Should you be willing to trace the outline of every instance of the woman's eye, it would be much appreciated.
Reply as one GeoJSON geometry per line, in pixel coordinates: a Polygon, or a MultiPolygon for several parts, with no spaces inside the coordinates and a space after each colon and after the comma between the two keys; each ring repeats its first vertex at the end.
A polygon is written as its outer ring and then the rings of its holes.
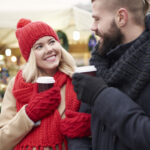
{"type": "Polygon", "coordinates": [[[55,40],[51,40],[50,39],[49,44],[54,44],[55,42],[55,40]]]}
{"type": "Polygon", "coordinates": [[[96,17],[94,19],[95,22],[98,22],[100,19],[96,17]]]}
{"type": "Polygon", "coordinates": [[[37,50],[42,48],[42,45],[39,45],[34,48],[37,49],[37,50]]]}

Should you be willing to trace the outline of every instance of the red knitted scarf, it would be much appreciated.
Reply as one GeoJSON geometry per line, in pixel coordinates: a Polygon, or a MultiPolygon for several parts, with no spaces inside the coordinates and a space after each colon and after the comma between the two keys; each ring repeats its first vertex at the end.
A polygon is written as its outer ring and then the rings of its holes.
{"type": "MultiPolygon", "coordinates": [[[[56,150],[56,145],[58,145],[59,149],[60,150],[62,150],[62,143],[65,143],[66,150],[67,148],[67,144],[65,138],[60,132],[59,125],[60,125],[61,117],[58,111],[59,110],[55,110],[54,114],[47,117],[42,120],[40,126],[33,128],[31,132],[29,132],[27,136],[15,147],[15,150],[30,150],[34,147],[36,147],[36,150],[44,150],[44,147],[50,147],[54,149],[52,150],[56,150]]],[[[18,111],[33,98],[30,98],[35,94],[33,89],[37,86],[36,83],[26,83],[22,77],[22,71],[19,71],[16,77],[15,82],[13,89],[13,93],[16,99],[16,103],[17,111],[18,111]]],[[[55,84],[61,88],[65,83],[66,85],[66,91],[65,95],[66,99],[65,103],[66,105],[66,109],[69,109],[73,111],[78,111],[80,104],[80,103],[77,99],[72,86],[71,79],[65,74],[59,71],[54,75],[56,82],[55,84]]]]}

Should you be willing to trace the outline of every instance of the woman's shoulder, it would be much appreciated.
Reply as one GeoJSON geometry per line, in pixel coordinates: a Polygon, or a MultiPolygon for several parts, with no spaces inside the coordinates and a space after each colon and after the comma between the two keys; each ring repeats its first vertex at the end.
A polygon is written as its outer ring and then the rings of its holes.
{"type": "Polygon", "coordinates": [[[15,80],[16,76],[13,76],[9,81],[7,88],[8,87],[13,87],[15,80]]]}
{"type": "Polygon", "coordinates": [[[9,82],[7,87],[10,88],[11,87],[12,88],[18,75],[22,72],[20,71],[22,70],[18,71],[16,75],[10,78],[9,82]]]}

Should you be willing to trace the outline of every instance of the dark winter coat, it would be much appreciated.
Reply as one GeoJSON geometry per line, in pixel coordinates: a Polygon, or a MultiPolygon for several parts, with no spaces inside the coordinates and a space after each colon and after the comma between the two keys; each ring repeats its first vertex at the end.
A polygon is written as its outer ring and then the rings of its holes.
{"type": "MultiPolygon", "coordinates": [[[[102,76],[106,82],[110,86],[103,90],[96,98],[95,103],[93,107],[91,107],[92,119],[91,125],[92,135],[92,139],[88,138],[84,139],[77,139],[69,140],[69,150],[129,150],[150,150],[150,19],[149,15],[146,19],[146,29],[140,37],[130,43],[123,45],[117,47],[109,52],[106,59],[104,59],[99,56],[94,52],[92,56],[91,63],[95,65],[98,69],[98,73],[97,76],[102,76]],[[92,144],[90,143],[92,140],[92,144]]],[[[86,112],[90,112],[90,107],[83,103],[80,110],[86,112]]]]}

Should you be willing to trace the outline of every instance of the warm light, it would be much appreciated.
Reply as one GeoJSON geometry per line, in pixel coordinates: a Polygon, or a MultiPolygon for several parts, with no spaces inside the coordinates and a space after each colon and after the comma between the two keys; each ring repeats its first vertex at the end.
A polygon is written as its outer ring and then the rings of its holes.
{"type": "Polygon", "coordinates": [[[3,60],[4,58],[4,56],[2,55],[0,55],[0,60],[3,60]]]}
{"type": "Polygon", "coordinates": [[[6,49],[5,52],[6,57],[7,56],[11,56],[11,49],[6,49]]]}
{"type": "Polygon", "coordinates": [[[18,59],[14,56],[12,56],[11,59],[12,62],[16,62],[17,60],[18,59]]]}
{"type": "Polygon", "coordinates": [[[76,41],[80,39],[80,32],[78,31],[74,31],[73,34],[73,39],[76,41]]]}

